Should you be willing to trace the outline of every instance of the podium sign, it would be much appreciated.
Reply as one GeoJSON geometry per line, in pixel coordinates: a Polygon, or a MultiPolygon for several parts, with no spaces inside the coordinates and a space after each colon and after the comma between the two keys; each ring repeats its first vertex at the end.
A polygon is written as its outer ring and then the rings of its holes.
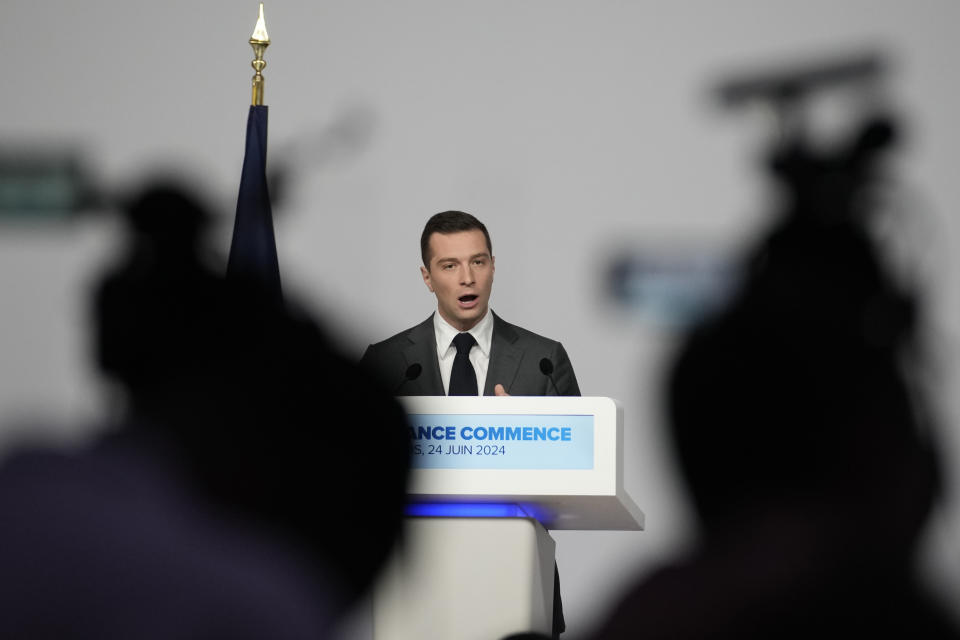
{"type": "Polygon", "coordinates": [[[549,529],[642,530],[644,515],[623,488],[622,449],[623,429],[621,408],[609,397],[456,397],[410,396],[399,398],[408,413],[413,472],[408,492],[412,515],[456,515],[475,515],[495,508],[505,515],[534,517],[549,529]]]}
{"type": "Polygon", "coordinates": [[[413,468],[494,469],[592,469],[594,464],[594,419],[592,415],[568,415],[476,414],[409,414],[413,468]]]}

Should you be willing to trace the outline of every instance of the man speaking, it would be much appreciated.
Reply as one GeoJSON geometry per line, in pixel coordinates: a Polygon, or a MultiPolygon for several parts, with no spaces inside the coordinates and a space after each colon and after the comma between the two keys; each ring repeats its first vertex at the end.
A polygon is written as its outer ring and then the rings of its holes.
{"type": "Polygon", "coordinates": [[[397,395],[581,395],[569,357],[561,344],[504,321],[488,307],[495,268],[491,241],[486,226],[468,212],[446,211],[434,215],[428,220],[421,237],[422,276],[427,288],[437,297],[437,311],[423,322],[388,339],[368,347],[361,362],[383,377],[397,395]]]}
{"type": "MultiPolygon", "coordinates": [[[[495,268],[491,241],[486,226],[468,212],[446,211],[434,215],[427,222],[421,236],[422,277],[427,287],[437,298],[437,311],[421,323],[386,340],[369,346],[360,362],[383,377],[397,395],[515,395],[532,396],[555,395],[580,396],[580,391],[570,360],[561,344],[504,321],[490,310],[489,303],[495,268]]],[[[553,636],[558,637],[565,629],[558,575],[556,568],[553,610],[553,636]]]]}

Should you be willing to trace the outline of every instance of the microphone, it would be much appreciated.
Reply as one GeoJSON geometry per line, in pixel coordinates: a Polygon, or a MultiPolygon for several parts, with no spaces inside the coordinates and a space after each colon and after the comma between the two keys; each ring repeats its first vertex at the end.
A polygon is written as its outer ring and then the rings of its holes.
{"type": "Polygon", "coordinates": [[[554,368],[552,361],[548,358],[544,357],[539,362],[540,371],[549,378],[558,396],[561,395],[552,374],[553,374],[554,368]]]}
{"type": "Polygon", "coordinates": [[[420,363],[412,363],[406,370],[404,375],[394,392],[395,396],[405,384],[418,378],[422,372],[422,367],[420,363]]]}

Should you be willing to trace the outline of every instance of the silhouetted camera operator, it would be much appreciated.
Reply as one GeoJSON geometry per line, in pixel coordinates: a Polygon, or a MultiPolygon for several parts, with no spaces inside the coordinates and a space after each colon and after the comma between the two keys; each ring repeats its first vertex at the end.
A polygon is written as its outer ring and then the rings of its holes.
{"type": "MultiPolygon", "coordinates": [[[[919,307],[916,293],[900,288],[870,234],[870,193],[880,159],[897,137],[893,119],[869,113],[840,141],[826,148],[811,144],[802,127],[778,140],[768,166],[787,192],[782,211],[746,259],[742,287],[726,308],[693,330],[668,376],[667,404],[675,451],[703,529],[702,545],[691,555],[651,575],[628,594],[596,633],[596,638],[768,638],[867,637],[890,632],[902,637],[957,638],[953,621],[921,588],[914,576],[913,556],[918,536],[939,492],[939,478],[926,407],[905,373],[904,362],[915,358],[919,307]]],[[[880,66],[870,58],[729,85],[723,95],[734,102],[746,97],[765,99],[778,110],[800,108],[810,92],[880,72],[880,66]]]]}

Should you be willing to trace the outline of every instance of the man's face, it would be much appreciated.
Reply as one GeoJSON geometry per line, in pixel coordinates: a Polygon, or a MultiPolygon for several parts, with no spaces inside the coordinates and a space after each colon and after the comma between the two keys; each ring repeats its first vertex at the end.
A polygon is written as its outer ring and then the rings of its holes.
{"type": "Polygon", "coordinates": [[[433,233],[429,239],[429,268],[420,267],[426,287],[437,296],[439,314],[451,325],[461,331],[466,331],[478,323],[486,313],[493,282],[494,268],[494,258],[489,253],[484,234],[480,229],[447,234],[433,233]]]}

